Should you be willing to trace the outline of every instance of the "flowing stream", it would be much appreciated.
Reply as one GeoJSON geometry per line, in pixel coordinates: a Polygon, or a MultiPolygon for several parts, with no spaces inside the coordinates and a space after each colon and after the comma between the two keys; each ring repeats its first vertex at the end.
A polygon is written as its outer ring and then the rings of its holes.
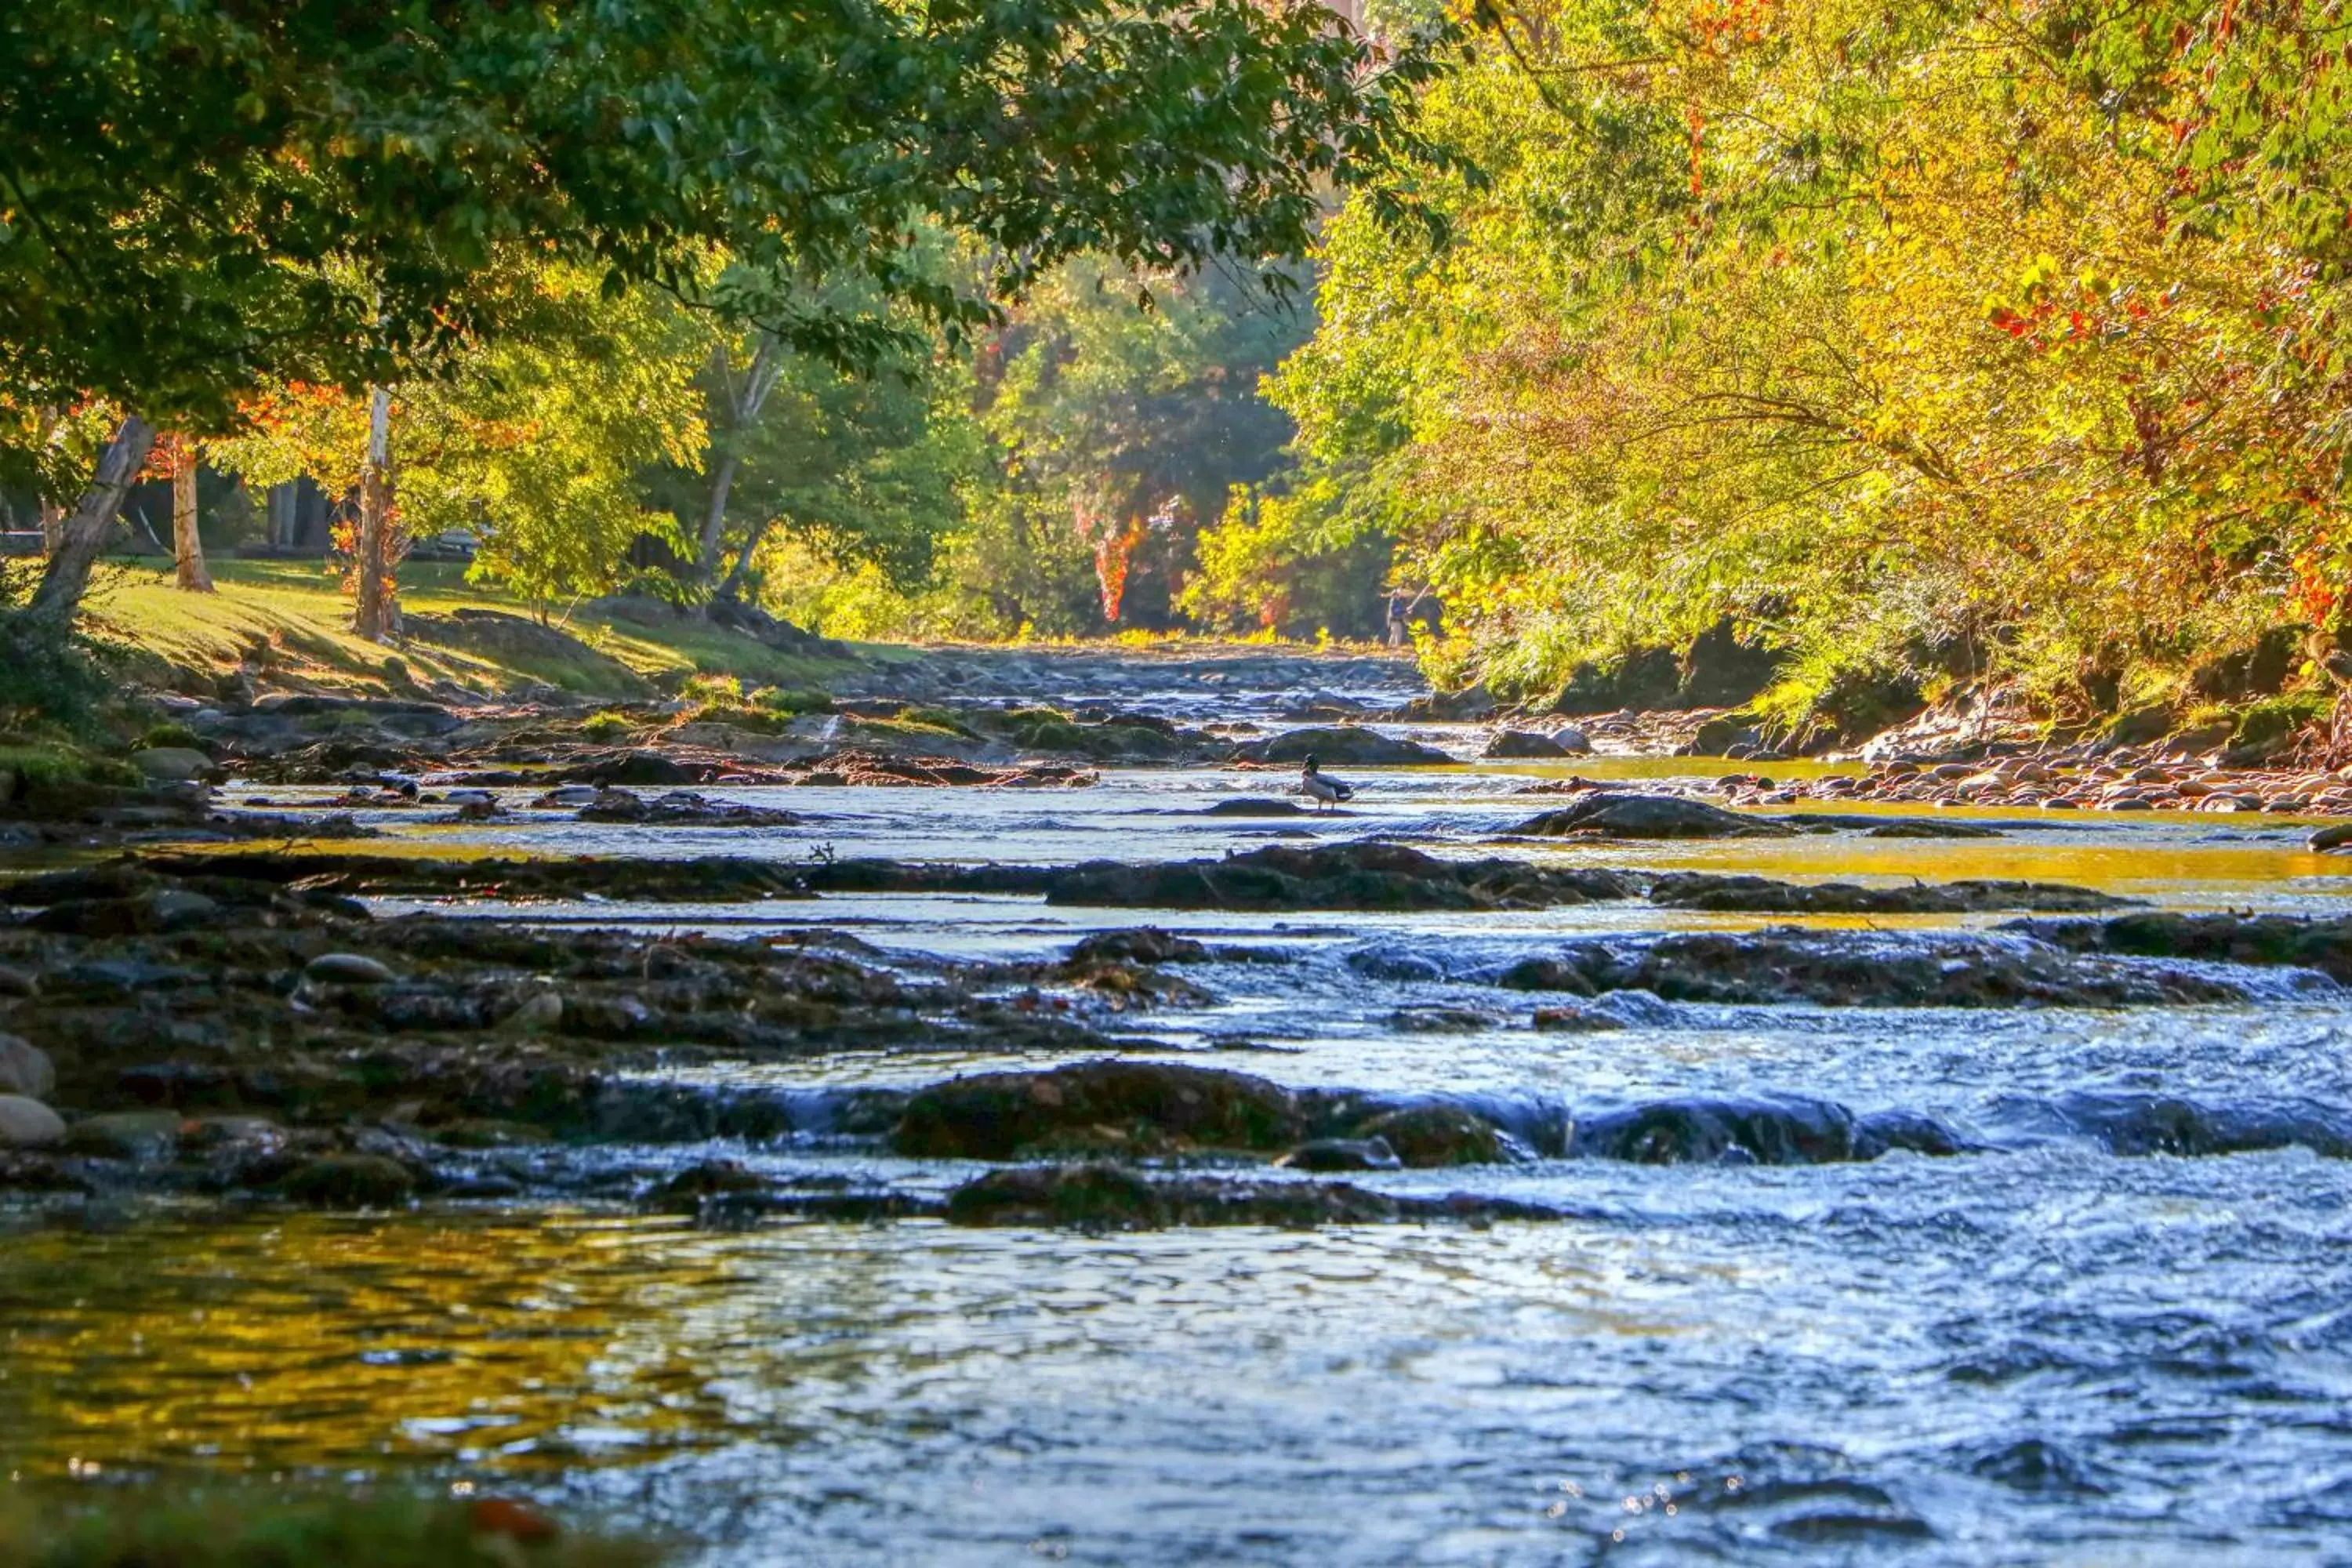
{"type": "MultiPolygon", "coordinates": [[[[1202,1229],[1116,1235],[788,1221],[717,1231],[616,1207],[445,1204],[387,1218],[170,1209],[87,1230],[33,1229],[0,1237],[0,1469],[40,1475],[369,1479],[496,1488],[674,1533],[709,1564],[867,1563],[2245,1563],[2352,1560],[2352,1011],[2336,985],[2306,971],[2225,969],[2251,1003],[2117,1010],[1728,1006],[1610,997],[1606,1032],[1533,1031],[1534,997],[1495,987],[1495,971],[1576,938],[1638,944],[1668,931],[1866,926],[1885,952],[2001,920],[1694,915],[1634,901],[1526,914],[1202,914],[1049,908],[1033,898],[873,896],[755,906],[531,905],[530,919],[739,930],[825,927],[906,954],[1047,956],[1089,931],[1153,923],[1241,951],[1184,973],[1214,1000],[1132,1016],[1122,1031],[1140,1048],[1305,1086],[1478,1098],[1528,1153],[1515,1164],[1350,1175],[1384,1191],[1500,1194],[1570,1210],[1562,1223],[1202,1229]],[[1642,1164],[1559,1156],[1575,1119],[1689,1095],[1810,1098],[1937,1119],[1972,1152],[1822,1165],[1642,1164]],[[2134,1132],[2155,1105],[2274,1118],[2318,1131],[2247,1153],[2150,1154],[2134,1132]]],[[[719,790],[810,816],[793,829],[709,831],[539,824],[413,829],[433,842],[664,856],[717,853],[1046,863],[1218,855],[1270,842],[1381,835],[1466,851],[1547,803],[1513,793],[1546,774],[1717,774],[1720,762],[1608,760],[1349,773],[1364,790],[1351,815],[1269,821],[1198,816],[1220,797],[1276,793],[1286,777],[1209,771],[1111,771],[1091,790],[719,790]]],[[[2011,816],[2000,838],[1751,840],[1509,850],[1569,863],[1895,882],[1985,877],[2071,882],[2177,908],[2341,913],[2352,864],[2306,854],[2290,824],[2011,816]]],[[[1010,1058],[858,1055],[712,1078],[795,1096],[797,1131],[766,1145],[661,1150],[677,1163],[719,1152],[792,1181],[941,1189],[978,1167],[895,1159],[829,1131],[844,1096],[1052,1058],[1010,1058]]],[[[1412,733],[1473,755],[1475,734],[1438,726],[1412,733]]],[[[1211,710],[1270,721],[1245,692],[1211,710]]]]}

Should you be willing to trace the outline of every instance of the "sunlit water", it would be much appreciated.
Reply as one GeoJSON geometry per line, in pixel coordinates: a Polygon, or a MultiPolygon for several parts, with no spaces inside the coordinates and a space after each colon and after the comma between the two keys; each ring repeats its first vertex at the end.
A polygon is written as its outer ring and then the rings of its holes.
{"type": "MultiPolygon", "coordinates": [[[[0,1472],[100,1485],[123,1475],[356,1478],[490,1485],[676,1532],[708,1563],[2242,1563],[2352,1561],[2352,1163],[2296,1148],[2201,1158],[2117,1154],[2065,1111],[2084,1094],[2277,1107],[2352,1127],[2352,1006],[2314,974],[2221,970],[2254,996],[2242,1005],[2115,1011],[1702,1006],[1614,997],[1612,1032],[1538,1032],[1535,997],[1489,984],[1500,964],[1578,942],[1787,922],[1604,904],[1526,915],[1266,916],[1049,909],[1037,900],[890,896],[741,906],[535,905],[535,918],[742,930],[834,927],[902,954],[1002,959],[1051,955],[1087,931],[1151,922],[1282,960],[1188,967],[1209,1003],[1097,1021],[1129,1050],[1203,1061],[1301,1087],[1467,1096],[1531,1129],[1673,1096],[1797,1095],[1937,1117],[1982,1151],[1817,1167],[1635,1166],[1587,1158],[1360,1177],[1393,1192],[1481,1191],[1566,1209],[1561,1224],[1082,1235],[785,1222],[730,1232],[591,1206],[553,1213],[454,1205],[383,1220],[180,1211],[88,1228],[0,1231],[0,1472]],[[1399,1023],[1438,1007],[1470,1016],[1446,1034],[1399,1023]]],[[[1507,852],[1576,863],[1874,880],[1999,876],[2083,883],[2176,907],[2339,910],[2350,865],[2302,851],[2300,829],[2271,820],[2038,818],[1986,840],[1802,839],[1666,846],[1486,846],[1548,800],[1511,793],[1545,768],[1356,772],[1367,790],[1352,816],[1260,822],[1195,815],[1219,797],[1277,792],[1282,774],[1112,772],[1097,789],[1046,793],[897,790],[711,791],[810,814],[799,828],[746,833],[602,828],[541,816],[482,828],[374,818],[431,848],[1034,861],[1221,855],[1291,836],[1391,835],[1449,852],[1507,852]]],[[[826,1133],[824,1107],[846,1091],[1054,1059],[848,1055],[784,1067],[680,1069],[688,1081],[805,1103],[803,1130],[772,1144],[599,1154],[649,1168],[721,1152],[792,1180],[941,1190],[974,1168],[905,1162],[826,1133]]],[[[1938,921],[1840,921],[1858,941],[1933,941],[1938,921]]]]}

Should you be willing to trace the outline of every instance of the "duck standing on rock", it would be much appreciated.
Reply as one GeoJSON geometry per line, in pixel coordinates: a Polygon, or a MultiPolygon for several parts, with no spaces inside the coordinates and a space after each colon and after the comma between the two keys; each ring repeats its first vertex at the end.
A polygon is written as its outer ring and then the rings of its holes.
{"type": "Polygon", "coordinates": [[[1317,757],[1311,753],[1304,757],[1300,786],[1303,793],[1322,805],[1335,805],[1352,799],[1356,792],[1350,784],[1321,773],[1317,757]]]}

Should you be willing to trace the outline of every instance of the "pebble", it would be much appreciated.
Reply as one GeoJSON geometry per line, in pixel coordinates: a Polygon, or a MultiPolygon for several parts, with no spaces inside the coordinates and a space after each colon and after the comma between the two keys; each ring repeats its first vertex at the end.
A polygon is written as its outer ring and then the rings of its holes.
{"type": "Polygon", "coordinates": [[[0,1033],[0,1092],[45,1100],[55,1090],[55,1065],[45,1052],[18,1036],[0,1033]]]}
{"type": "Polygon", "coordinates": [[[331,952],[313,958],[305,965],[304,973],[307,979],[327,984],[367,985],[392,984],[397,977],[393,970],[379,961],[366,955],[342,952],[331,952]]]}
{"type": "Polygon", "coordinates": [[[538,1032],[551,1028],[561,1023],[564,1010],[563,999],[556,991],[547,990],[533,994],[505,1017],[502,1027],[520,1032],[538,1032]]]}
{"type": "Polygon", "coordinates": [[[68,1127],[56,1112],[39,1100],[21,1094],[0,1094],[0,1148],[35,1148],[53,1146],[65,1141],[68,1127]]]}

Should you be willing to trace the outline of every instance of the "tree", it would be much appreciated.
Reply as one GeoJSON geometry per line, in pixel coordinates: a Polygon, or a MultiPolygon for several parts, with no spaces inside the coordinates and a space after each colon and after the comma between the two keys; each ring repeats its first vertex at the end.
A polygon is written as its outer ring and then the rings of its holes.
{"type": "Polygon", "coordinates": [[[1727,614],[1780,646],[1790,675],[1767,705],[1795,723],[1891,681],[1916,692],[1983,672],[2021,682],[2063,713],[2179,695],[2198,664],[2286,622],[2334,637],[2352,571],[2352,387],[2342,357],[2352,143],[2338,102],[2347,67],[2324,5],[2007,4],[1958,9],[1931,0],[1727,0],[1688,8],[1564,0],[1486,16],[1493,50],[1427,99],[1420,127],[1489,175],[1484,189],[1433,167],[1423,188],[1461,240],[1442,251],[1399,234],[1355,202],[1327,236],[1321,330],[1277,381],[1311,464],[1354,468],[1402,524],[1407,571],[1433,581],[1490,679],[1540,691],[1582,663],[1685,638],[1727,614]]]}
{"type": "MultiPolygon", "coordinates": [[[[755,0],[491,6],[439,0],[363,13],[320,0],[254,7],[226,0],[58,0],[0,12],[0,349],[14,398],[65,405],[98,396],[126,411],[109,472],[142,461],[154,420],[205,437],[231,431],[242,403],[275,384],[366,387],[410,379],[437,353],[496,335],[496,298],[477,287],[512,243],[597,269],[614,290],[647,283],[675,291],[822,358],[866,363],[904,332],[886,321],[815,307],[796,279],[856,274],[881,294],[958,331],[989,318],[990,304],[908,264],[908,220],[925,212],[996,255],[995,284],[1012,289],[1083,247],[1161,266],[1286,257],[1305,247],[1324,183],[1376,182],[1413,141],[1403,110],[1437,62],[1417,47],[1381,64],[1312,5],[1238,0],[1022,0],[1001,5],[850,4],[816,12],[755,0]],[[716,244],[747,265],[726,287],[697,290],[701,258],[716,244]]],[[[117,491],[102,481],[84,494],[40,595],[49,612],[70,616],[117,491]]]]}
{"type": "Polygon", "coordinates": [[[1192,535],[1220,512],[1233,486],[1258,483],[1276,470],[1292,432],[1288,419],[1258,395],[1259,381],[1311,331],[1311,316],[1219,268],[1191,277],[1133,271],[1088,257],[1068,264],[1030,296],[988,353],[984,421],[1002,445],[1013,482],[1046,499],[1094,552],[1103,621],[1165,622],[1178,578],[1191,563],[1192,535]]]}
{"type": "Polygon", "coordinates": [[[212,593],[215,589],[205,562],[199,527],[197,480],[202,449],[193,441],[181,437],[171,441],[168,458],[173,491],[173,542],[176,586],[185,592],[212,593]]]}
{"type": "Polygon", "coordinates": [[[247,435],[215,444],[216,461],[263,489],[307,475],[331,493],[358,498],[357,524],[351,540],[355,630],[374,640],[397,636],[397,566],[409,535],[461,532],[477,542],[474,574],[519,593],[544,614],[556,599],[614,587],[632,540],[661,521],[640,494],[639,475],[656,463],[695,464],[704,437],[693,384],[699,337],[695,322],[655,293],[604,294],[581,268],[510,262],[503,274],[502,333],[491,342],[444,354],[434,375],[353,396],[330,387],[286,386],[246,406],[247,435]]]}

